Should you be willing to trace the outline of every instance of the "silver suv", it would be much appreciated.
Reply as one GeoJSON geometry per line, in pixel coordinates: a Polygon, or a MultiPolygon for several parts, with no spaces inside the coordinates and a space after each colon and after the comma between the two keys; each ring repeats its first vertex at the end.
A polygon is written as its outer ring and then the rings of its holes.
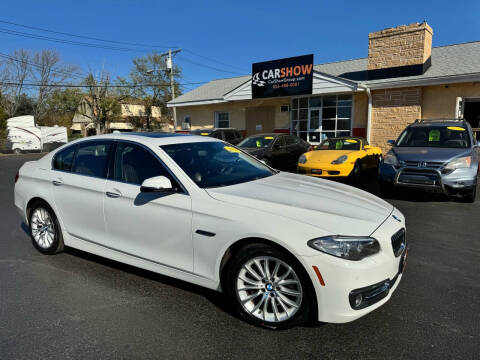
{"type": "Polygon", "coordinates": [[[387,142],[393,146],[379,165],[379,177],[381,188],[386,193],[394,187],[412,187],[421,188],[454,196],[459,196],[468,202],[474,202],[476,193],[477,177],[479,170],[479,148],[470,126],[465,120],[417,120],[403,131],[396,141],[391,140],[387,142]]]}

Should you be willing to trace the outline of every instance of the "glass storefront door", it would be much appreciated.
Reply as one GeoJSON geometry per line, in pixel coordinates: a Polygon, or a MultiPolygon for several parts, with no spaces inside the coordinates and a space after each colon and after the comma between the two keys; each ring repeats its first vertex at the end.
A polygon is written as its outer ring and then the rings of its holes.
{"type": "Polygon", "coordinates": [[[307,140],[309,142],[317,143],[320,142],[321,136],[322,127],[321,114],[321,108],[310,108],[309,111],[308,137],[307,140]]]}
{"type": "Polygon", "coordinates": [[[338,136],[351,136],[352,110],[352,95],[348,94],[343,95],[331,95],[302,97],[292,99],[291,122],[291,134],[296,135],[313,144],[317,144],[327,138],[338,136]]]}

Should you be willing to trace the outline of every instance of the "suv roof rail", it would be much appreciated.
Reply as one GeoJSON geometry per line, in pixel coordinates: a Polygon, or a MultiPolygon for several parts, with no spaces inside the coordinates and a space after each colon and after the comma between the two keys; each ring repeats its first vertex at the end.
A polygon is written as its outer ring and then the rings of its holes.
{"type": "Polygon", "coordinates": [[[432,118],[430,119],[416,119],[414,123],[421,123],[440,122],[460,122],[465,123],[466,121],[465,119],[461,119],[445,118],[432,118]]]}

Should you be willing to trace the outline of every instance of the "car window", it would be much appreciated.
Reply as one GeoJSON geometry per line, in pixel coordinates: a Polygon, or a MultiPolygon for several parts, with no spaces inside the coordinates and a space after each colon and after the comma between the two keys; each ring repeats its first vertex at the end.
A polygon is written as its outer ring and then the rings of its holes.
{"type": "Polygon", "coordinates": [[[156,157],[146,149],[139,145],[129,143],[119,142],[116,149],[114,163],[114,169],[113,180],[136,185],[141,185],[145,179],[157,176],[166,176],[172,181],[172,185],[175,185],[169,173],[156,157]]]}
{"type": "Polygon", "coordinates": [[[317,148],[317,150],[360,150],[361,142],[359,139],[349,138],[332,138],[323,141],[317,148]]]}
{"type": "Polygon", "coordinates": [[[224,131],[225,136],[225,140],[227,141],[234,140],[235,138],[235,133],[232,131],[224,131]]]}
{"type": "Polygon", "coordinates": [[[285,145],[285,136],[281,136],[277,137],[277,138],[275,142],[275,146],[284,147],[285,145]]]}
{"type": "Polygon", "coordinates": [[[285,136],[284,139],[285,137],[285,142],[286,146],[287,146],[293,145],[297,143],[299,142],[297,141],[301,139],[296,140],[298,139],[292,136],[285,136]]]}
{"type": "Polygon", "coordinates": [[[79,143],[72,171],[77,174],[102,178],[106,178],[107,168],[107,163],[108,155],[112,143],[108,141],[89,141],[87,142],[79,143]]]}
{"type": "Polygon", "coordinates": [[[454,148],[470,148],[470,138],[467,130],[464,126],[452,125],[450,126],[413,126],[406,129],[404,131],[400,136],[396,143],[396,146],[403,147],[431,147],[454,148]]]}
{"type": "Polygon", "coordinates": [[[276,173],[259,161],[244,153],[233,146],[229,146],[222,142],[199,142],[166,145],[160,146],[182,169],[199,187],[204,188],[227,186],[246,182],[270,176],[276,173]]]}
{"type": "Polygon", "coordinates": [[[53,161],[53,169],[63,171],[71,171],[71,169],[73,162],[76,146],[71,146],[56,154],[53,161]]]}
{"type": "Polygon", "coordinates": [[[267,135],[263,135],[261,136],[251,136],[247,138],[240,142],[237,146],[243,148],[268,148],[274,140],[276,138],[273,136],[267,135]]]}
{"type": "Polygon", "coordinates": [[[213,132],[211,135],[211,137],[216,138],[222,140],[223,140],[222,133],[221,131],[215,131],[217,132],[213,132]]]}

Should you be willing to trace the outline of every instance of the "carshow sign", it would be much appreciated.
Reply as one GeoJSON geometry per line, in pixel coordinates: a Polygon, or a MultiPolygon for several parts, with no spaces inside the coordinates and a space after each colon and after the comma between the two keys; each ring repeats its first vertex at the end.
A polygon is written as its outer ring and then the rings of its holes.
{"type": "Polygon", "coordinates": [[[312,93],[313,72],[313,54],[287,58],[252,64],[252,98],[266,98],[284,96],[304,95],[312,93]]]}

